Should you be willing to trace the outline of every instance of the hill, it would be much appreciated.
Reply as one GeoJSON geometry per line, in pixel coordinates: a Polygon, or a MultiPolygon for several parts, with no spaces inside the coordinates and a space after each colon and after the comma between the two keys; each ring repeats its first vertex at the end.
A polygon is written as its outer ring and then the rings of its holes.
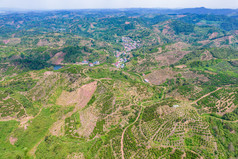
{"type": "Polygon", "coordinates": [[[143,9],[105,10],[78,10],[27,12],[17,12],[0,15],[0,150],[1,158],[128,158],[236,158],[238,154],[238,87],[238,56],[238,19],[235,15],[236,10],[213,10],[202,8],[195,9],[171,10],[143,9]]]}

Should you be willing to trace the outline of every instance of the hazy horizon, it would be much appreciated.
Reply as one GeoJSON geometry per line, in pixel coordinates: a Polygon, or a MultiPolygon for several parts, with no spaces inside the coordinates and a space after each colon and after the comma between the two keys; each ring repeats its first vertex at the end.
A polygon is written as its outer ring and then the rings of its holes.
{"type": "Polygon", "coordinates": [[[175,0],[169,0],[165,1],[157,0],[88,0],[85,2],[74,0],[40,0],[42,1],[34,0],[0,0],[0,8],[14,9],[33,10],[59,10],[82,9],[112,9],[135,8],[149,8],[170,9],[193,8],[202,7],[214,9],[237,9],[238,7],[238,1],[236,0],[225,0],[227,1],[221,0],[179,0],[181,1],[175,0]]]}

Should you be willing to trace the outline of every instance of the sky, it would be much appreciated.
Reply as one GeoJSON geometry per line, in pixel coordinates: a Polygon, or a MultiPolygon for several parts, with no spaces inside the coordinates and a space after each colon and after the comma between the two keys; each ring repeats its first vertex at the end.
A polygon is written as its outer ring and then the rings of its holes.
{"type": "Polygon", "coordinates": [[[217,8],[228,8],[237,9],[238,7],[238,0],[0,0],[0,8],[4,8],[25,9],[37,10],[66,9],[85,9],[106,8],[192,8],[196,7],[217,8]]]}

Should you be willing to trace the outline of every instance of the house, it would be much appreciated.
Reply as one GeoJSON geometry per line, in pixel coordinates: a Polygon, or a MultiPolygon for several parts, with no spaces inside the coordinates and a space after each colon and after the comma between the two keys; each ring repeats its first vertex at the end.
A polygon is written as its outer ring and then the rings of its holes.
{"type": "Polygon", "coordinates": [[[81,62],[84,64],[88,64],[88,62],[89,61],[85,60],[81,62]]]}
{"type": "Polygon", "coordinates": [[[148,79],[144,79],[145,82],[148,83],[149,83],[149,80],[148,79]]]}
{"type": "Polygon", "coordinates": [[[93,63],[89,63],[89,66],[92,67],[95,65],[93,63]]]}
{"type": "Polygon", "coordinates": [[[120,63],[118,62],[116,62],[115,65],[118,69],[120,67],[120,63]]]}
{"type": "Polygon", "coordinates": [[[179,105],[173,105],[174,109],[175,108],[179,107],[179,105]]]}
{"type": "Polygon", "coordinates": [[[97,65],[101,64],[100,63],[99,61],[96,61],[92,64],[97,65]]]}
{"type": "Polygon", "coordinates": [[[123,64],[121,64],[121,68],[124,68],[125,65],[123,64]]]}

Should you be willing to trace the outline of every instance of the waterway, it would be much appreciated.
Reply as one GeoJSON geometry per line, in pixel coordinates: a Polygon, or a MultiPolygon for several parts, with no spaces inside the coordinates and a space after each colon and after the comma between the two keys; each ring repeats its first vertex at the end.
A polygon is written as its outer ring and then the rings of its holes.
{"type": "Polygon", "coordinates": [[[64,66],[59,65],[55,65],[53,68],[53,70],[58,70],[64,66]]]}

